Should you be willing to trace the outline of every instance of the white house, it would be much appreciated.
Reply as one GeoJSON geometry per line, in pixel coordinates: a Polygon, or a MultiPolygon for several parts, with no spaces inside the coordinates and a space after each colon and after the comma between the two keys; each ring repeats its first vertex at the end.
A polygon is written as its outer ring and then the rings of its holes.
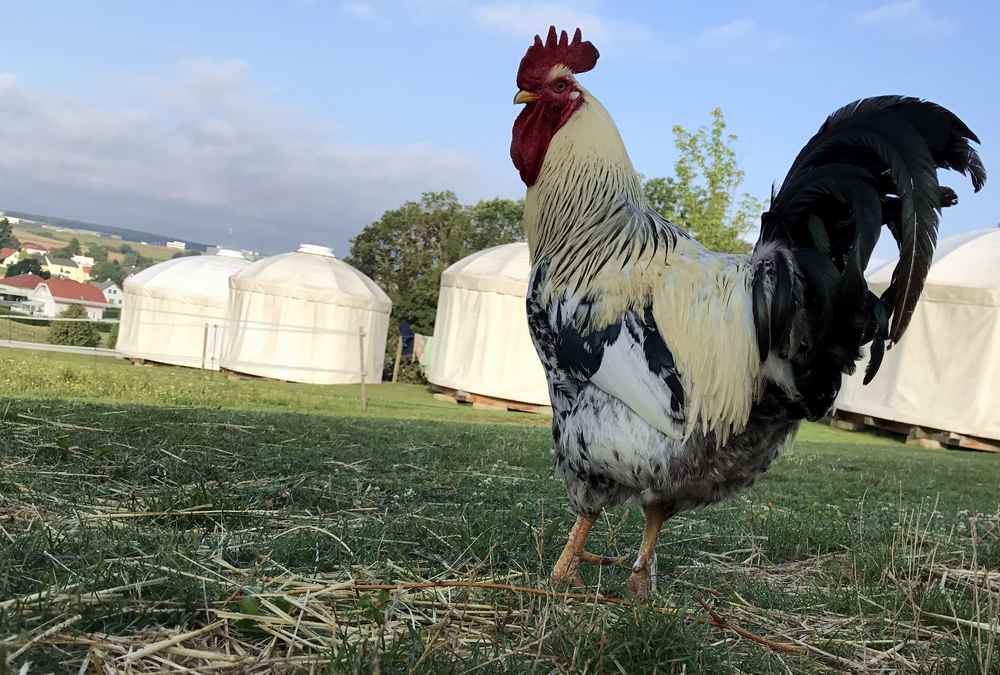
{"type": "Polygon", "coordinates": [[[182,250],[186,250],[186,243],[182,241],[166,241],[166,247],[171,248],[182,250]]]}
{"type": "Polygon", "coordinates": [[[48,246],[29,241],[27,242],[22,242],[22,251],[28,255],[44,255],[48,254],[50,249],[48,246]]]}
{"type": "Polygon", "coordinates": [[[88,267],[93,267],[95,261],[93,257],[82,255],[75,255],[70,258],[81,268],[88,267]]]}
{"type": "Polygon", "coordinates": [[[94,284],[97,288],[101,290],[108,304],[114,307],[121,307],[123,303],[123,290],[112,280],[110,279],[94,284]]]}
{"type": "Polygon", "coordinates": [[[98,320],[103,318],[104,311],[109,305],[101,291],[95,286],[78,282],[68,279],[62,279],[53,277],[38,285],[31,300],[35,314],[43,316],[55,318],[71,306],[78,305],[84,308],[88,318],[98,320]]]}

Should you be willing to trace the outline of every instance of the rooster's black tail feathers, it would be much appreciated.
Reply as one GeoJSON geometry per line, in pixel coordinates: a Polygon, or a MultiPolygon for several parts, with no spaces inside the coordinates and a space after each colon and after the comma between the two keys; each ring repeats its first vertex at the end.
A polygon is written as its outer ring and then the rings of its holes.
{"type": "Polygon", "coordinates": [[[763,214],[760,236],[755,253],[754,313],[762,361],[776,348],[791,358],[797,387],[818,376],[826,387],[832,378],[839,388],[840,373],[852,373],[862,345],[873,342],[865,383],[877,373],[886,341],[897,342],[907,328],[930,267],[936,242],[940,209],[958,203],[955,191],[938,184],[937,169],[946,167],[968,175],[977,192],[987,179],[985,169],[971,142],[979,139],[956,115],[936,104],[910,97],[884,96],[856,101],[833,113],[797,156],[779,190],[773,193],[769,211],[763,214]],[[901,252],[888,289],[878,298],[869,291],[863,275],[884,224],[889,228],[901,252]],[[773,253],[762,255],[768,244],[789,251],[795,262],[790,268],[802,279],[802,293],[791,299],[786,278],[790,270],[773,253]],[[793,322],[806,323],[794,330],[793,322]]]}

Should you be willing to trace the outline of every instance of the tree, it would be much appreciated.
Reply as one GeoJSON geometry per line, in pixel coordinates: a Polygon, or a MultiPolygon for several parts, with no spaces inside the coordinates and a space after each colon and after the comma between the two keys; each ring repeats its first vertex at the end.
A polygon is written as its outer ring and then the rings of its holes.
{"type": "MultiPolygon", "coordinates": [[[[50,344],[82,346],[87,347],[97,347],[100,341],[100,335],[94,323],[79,321],[57,321],[50,323],[48,339],[50,344]]],[[[76,319],[87,318],[87,313],[81,305],[71,305],[59,315],[63,319],[76,319]]]]}
{"type": "Polygon", "coordinates": [[[502,199],[484,200],[472,206],[462,206],[453,192],[423,193],[419,202],[407,202],[397,209],[390,210],[352,239],[349,262],[375,280],[392,299],[395,320],[407,319],[417,333],[432,334],[441,272],[448,266],[469,254],[487,247],[521,239],[520,222],[523,207],[520,203],[502,199]]]}
{"type": "Polygon", "coordinates": [[[0,248],[9,248],[20,249],[21,243],[14,234],[12,226],[7,218],[5,217],[0,220],[0,248]]]}
{"type": "Polygon", "coordinates": [[[51,253],[56,257],[71,258],[76,255],[80,255],[82,251],[82,247],[78,238],[73,237],[67,245],[51,253]]]}
{"type": "Polygon", "coordinates": [[[473,223],[473,233],[469,243],[473,251],[483,249],[497,244],[523,240],[524,236],[522,223],[523,211],[523,202],[498,198],[481,201],[469,208],[470,215],[473,223]]]}
{"type": "Polygon", "coordinates": [[[127,272],[118,261],[109,261],[106,256],[104,260],[95,262],[91,269],[91,278],[95,280],[102,280],[109,279],[115,282],[118,286],[122,286],[125,276],[127,276],[127,272]]]}
{"type": "Polygon", "coordinates": [[[46,271],[42,271],[40,262],[35,257],[25,257],[15,264],[8,267],[5,273],[5,277],[10,277],[25,274],[34,274],[45,279],[50,278],[50,273],[46,271]]]}
{"type": "Polygon", "coordinates": [[[86,255],[94,259],[95,263],[98,262],[106,261],[108,257],[108,253],[107,248],[100,244],[93,242],[87,244],[86,255]]]}
{"type": "Polygon", "coordinates": [[[749,250],[750,245],[740,237],[750,230],[763,209],[763,204],[748,193],[743,193],[736,201],[736,193],[744,178],[744,173],[739,167],[731,144],[737,140],[735,134],[725,134],[726,125],[722,111],[718,108],[711,111],[711,128],[701,127],[693,133],[678,124],[672,129],[679,156],[675,163],[675,176],[644,181],[644,192],[651,206],[668,219],[686,229],[710,250],[740,252],[749,250]]]}

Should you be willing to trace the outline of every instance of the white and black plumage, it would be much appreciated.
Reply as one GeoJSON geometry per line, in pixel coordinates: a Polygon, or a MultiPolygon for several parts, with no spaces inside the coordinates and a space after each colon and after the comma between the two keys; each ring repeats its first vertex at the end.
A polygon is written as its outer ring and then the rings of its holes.
{"type": "Polygon", "coordinates": [[[646,513],[646,533],[628,585],[641,596],[649,591],[648,566],[662,521],[680,511],[713,503],[754,481],[793,437],[802,419],[818,419],[830,409],[845,373],[852,373],[863,345],[872,343],[868,380],[877,372],[885,344],[902,337],[923,285],[935,247],[939,210],[956,202],[955,193],[937,183],[938,167],[969,174],[977,192],[985,182],[985,169],[968,141],[979,141],[958,117],[934,103],[891,95],[857,101],[833,113],[799,154],[763,216],[759,240],[750,256],[712,253],[649,207],[618,131],[606,109],[573,76],[595,66],[598,51],[577,32],[572,41],[551,29],[545,43],[538,36],[520,64],[516,102],[526,104],[514,125],[511,156],[527,187],[524,224],[533,262],[527,304],[530,331],[548,378],[552,406],[555,473],[565,481],[577,522],[553,573],[554,581],[578,582],[577,563],[603,560],[583,550],[587,533],[601,509],[628,501],[640,502],[646,513]],[[900,258],[891,286],[880,298],[868,291],[863,274],[884,224],[899,244],[900,258]]]}

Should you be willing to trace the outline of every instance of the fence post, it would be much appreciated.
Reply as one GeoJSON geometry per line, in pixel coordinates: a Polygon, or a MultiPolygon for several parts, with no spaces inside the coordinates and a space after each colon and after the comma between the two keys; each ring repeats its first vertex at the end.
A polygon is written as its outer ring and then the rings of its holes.
{"type": "Polygon", "coordinates": [[[359,344],[360,366],[360,384],[361,406],[362,412],[367,412],[368,408],[367,392],[366,387],[366,377],[365,354],[364,346],[365,332],[364,327],[359,327],[359,344]]]}
{"type": "Polygon", "coordinates": [[[392,382],[394,383],[398,382],[400,367],[400,362],[402,354],[402,336],[397,337],[397,347],[396,351],[392,378],[392,382]]]}
{"type": "Polygon", "coordinates": [[[206,321],[203,326],[203,343],[201,363],[201,368],[204,370],[206,367],[207,350],[208,340],[208,335],[209,325],[206,321]]]}

